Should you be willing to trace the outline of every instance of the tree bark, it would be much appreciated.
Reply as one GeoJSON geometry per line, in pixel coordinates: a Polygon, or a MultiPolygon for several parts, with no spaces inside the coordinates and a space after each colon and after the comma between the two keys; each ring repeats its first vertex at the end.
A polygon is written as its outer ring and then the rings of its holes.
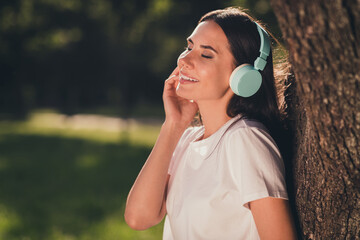
{"type": "Polygon", "coordinates": [[[289,52],[289,58],[295,77],[294,92],[295,96],[290,99],[296,102],[289,103],[290,108],[290,118],[295,120],[295,153],[293,157],[294,189],[294,196],[302,238],[308,239],[360,239],[360,150],[359,146],[360,132],[360,0],[354,0],[303,0],[272,0],[271,3],[279,23],[286,44],[289,52]]]}

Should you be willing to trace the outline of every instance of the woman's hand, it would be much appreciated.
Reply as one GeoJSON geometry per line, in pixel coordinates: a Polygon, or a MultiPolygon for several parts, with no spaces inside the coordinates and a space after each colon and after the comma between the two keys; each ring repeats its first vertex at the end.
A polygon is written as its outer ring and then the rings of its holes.
{"type": "Polygon", "coordinates": [[[179,81],[179,67],[176,67],[170,76],[165,82],[163,94],[164,107],[166,116],[166,122],[170,122],[174,124],[179,124],[185,128],[188,126],[194,117],[198,110],[198,107],[196,103],[187,99],[181,97],[177,95],[176,90],[177,85],[179,81]]]}
{"type": "Polygon", "coordinates": [[[165,82],[163,97],[166,116],[165,122],[161,128],[160,133],[153,149],[137,178],[128,196],[125,212],[125,219],[129,226],[137,230],[144,230],[159,223],[166,214],[166,202],[167,186],[170,176],[168,173],[170,162],[177,144],[183,133],[195,115],[198,109],[197,104],[193,103],[186,99],[179,97],[176,93],[176,87],[179,80],[179,70],[177,67],[165,82]]]}

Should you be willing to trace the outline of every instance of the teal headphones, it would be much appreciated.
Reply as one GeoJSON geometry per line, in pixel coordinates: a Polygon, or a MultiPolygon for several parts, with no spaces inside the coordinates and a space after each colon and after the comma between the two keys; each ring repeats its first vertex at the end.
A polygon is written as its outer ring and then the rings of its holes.
{"type": "Polygon", "coordinates": [[[248,64],[246,63],[241,65],[234,69],[231,75],[229,80],[232,91],[237,95],[243,97],[249,97],[255,94],[259,89],[261,85],[262,81],[262,76],[259,71],[264,69],[267,63],[266,60],[270,53],[270,42],[268,33],[261,27],[255,22],[257,29],[259,33],[261,42],[260,47],[260,55],[255,61],[253,65],[248,64]]]}

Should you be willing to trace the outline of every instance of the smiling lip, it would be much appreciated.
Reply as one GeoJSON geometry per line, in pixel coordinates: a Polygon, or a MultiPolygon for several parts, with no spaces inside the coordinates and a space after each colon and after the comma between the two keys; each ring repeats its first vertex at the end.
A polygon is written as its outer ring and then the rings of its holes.
{"type": "Polygon", "coordinates": [[[189,77],[188,76],[181,73],[179,75],[180,79],[181,80],[179,80],[181,84],[191,84],[199,82],[199,80],[189,77]]]}

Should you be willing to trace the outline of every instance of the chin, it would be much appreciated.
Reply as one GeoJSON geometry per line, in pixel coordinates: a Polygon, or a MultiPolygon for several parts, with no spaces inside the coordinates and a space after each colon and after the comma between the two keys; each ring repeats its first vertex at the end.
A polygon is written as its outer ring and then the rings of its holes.
{"type": "Polygon", "coordinates": [[[192,91],[188,91],[190,90],[185,88],[179,83],[177,86],[176,90],[176,94],[181,97],[185,98],[189,98],[186,96],[192,95],[192,93],[191,95],[192,91]]]}
{"type": "Polygon", "coordinates": [[[195,97],[193,92],[191,91],[187,91],[181,88],[181,86],[177,88],[176,93],[179,96],[186,99],[191,100],[195,100],[196,97],[195,97]]]}

